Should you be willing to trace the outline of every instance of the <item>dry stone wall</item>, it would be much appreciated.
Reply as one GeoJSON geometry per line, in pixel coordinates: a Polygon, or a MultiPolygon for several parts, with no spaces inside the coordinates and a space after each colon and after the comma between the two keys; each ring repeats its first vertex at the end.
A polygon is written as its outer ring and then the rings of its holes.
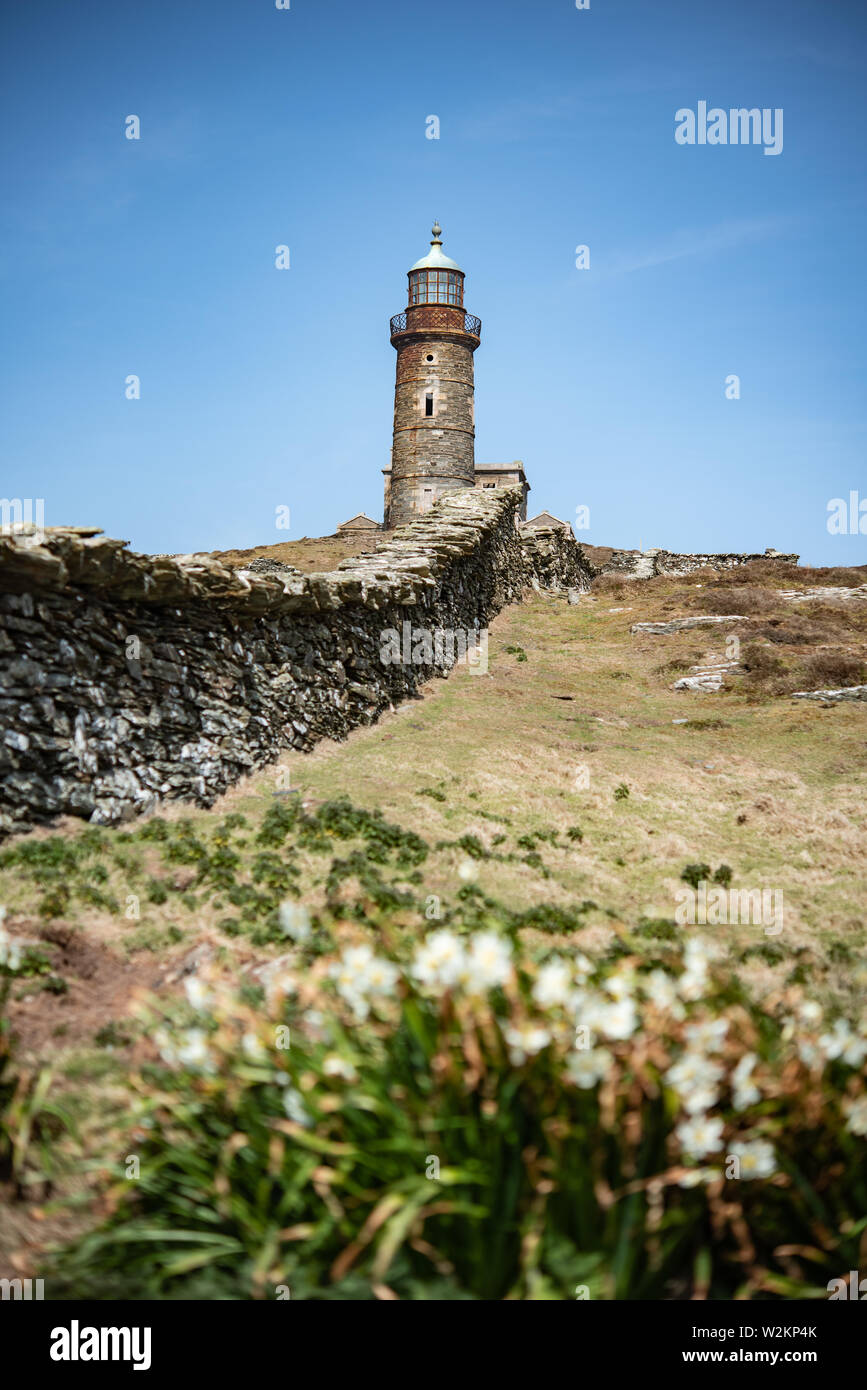
{"type": "Polygon", "coordinates": [[[662,550],[651,549],[643,552],[633,551],[615,551],[607,562],[598,569],[599,574],[615,574],[625,579],[655,577],[659,575],[680,576],[705,567],[719,571],[733,569],[757,560],[772,560],[794,565],[800,560],[798,554],[782,554],[773,549],[768,549],[762,554],[752,553],[678,554],[662,550]]]}
{"type": "Polygon", "coordinates": [[[383,632],[390,630],[473,632],[532,585],[561,590],[588,588],[592,570],[578,543],[557,531],[522,539],[515,525],[520,489],[470,490],[449,493],[425,517],[402,528],[372,552],[343,562],[333,572],[307,575],[230,570],[206,556],[171,558],[139,555],[95,531],[61,527],[0,536],[0,834],[24,830],[66,813],[107,824],[127,819],[166,800],[188,798],[206,806],[239,777],[277,758],[285,748],[308,750],[322,737],[341,738],[354,727],[367,724],[453,662],[448,646],[426,662],[382,662],[383,632]]]}

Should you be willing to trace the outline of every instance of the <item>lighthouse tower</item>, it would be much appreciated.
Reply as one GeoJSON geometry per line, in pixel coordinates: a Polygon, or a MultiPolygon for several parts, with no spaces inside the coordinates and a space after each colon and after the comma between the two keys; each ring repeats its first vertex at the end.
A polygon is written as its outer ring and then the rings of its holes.
{"type": "Polygon", "coordinates": [[[473,355],[480,342],[481,321],[464,310],[464,274],[455,261],[443,254],[440,225],[434,223],[430,252],[409,269],[408,308],[391,318],[391,341],[397,352],[393,444],[390,483],[386,488],[385,527],[395,527],[424,513],[444,492],[474,486],[474,380],[473,355]]]}

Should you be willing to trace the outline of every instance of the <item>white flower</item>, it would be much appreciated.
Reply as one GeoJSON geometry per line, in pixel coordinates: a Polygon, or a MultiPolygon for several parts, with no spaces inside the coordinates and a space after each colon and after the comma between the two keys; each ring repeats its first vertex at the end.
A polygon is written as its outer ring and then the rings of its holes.
{"type": "Polygon", "coordinates": [[[265,987],[267,1003],[271,1007],[281,995],[297,993],[297,983],[294,977],[285,967],[286,957],[280,957],[263,968],[260,977],[265,987]]]}
{"type": "Polygon", "coordinates": [[[547,962],[540,969],[532,991],[533,999],[543,1008],[565,1004],[569,1001],[571,982],[571,972],[568,964],[558,957],[547,962]]]}
{"type": "Polygon", "coordinates": [[[693,1002],[701,999],[706,989],[708,980],[706,967],[696,967],[685,970],[680,977],[678,987],[683,1000],[693,1002]]]}
{"type": "Polygon", "coordinates": [[[647,997],[657,1008],[670,1013],[676,1019],[682,1018],[685,1012],[678,998],[677,987],[677,982],[662,969],[655,969],[640,980],[647,997]]]}
{"type": "Polygon", "coordinates": [[[7,909],[0,906],[0,966],[5,966],[12,972],[19,970],[21,959],[21,951],[20,944],[12,939],[2,924],[7,914],[7,909]]]}
{"type": "Polygon", "coordinates": [[[797,1045],[800,1058],[809,1068],[820,1067],[823,1059],[819,1048],[811,1042],[805,1039],[799,1039],[797,1045]]]}
{"type": "Polygon", "coordinates": [[[701,1051],[712,1052],[719,1050],[724,1040],[728,1030],[728,1020],[724,1018],[712,1020],[707,1020],[687,1025],[685,1031],[690,1047],[701,1051]]]}
{"type": "Polygon", "coordinates": [[[158,1028],[154,1034],[154,1041],[161,1057],[167,1064],[171,1066],[176,1064],[178,1060],[177,1050],[167,1030],[163,1028],[158,1028]]]}
{"type": "Polygon", "coordinates": [[[821,1006],[815,1001],[807,1001],[801,1003],[798,1010],[799,1017],[804,1024],[818,1024],[821,1020],[823,1016],[823,1011],[821,1006]]]}
{"type": "Polygon", "coordinates": [[[192,1028],[183,1033],[183,1044],[176,1049],[177,1061],[191,1070],[206,1072],[212,1072],[216,1069],[214,1060],[207,1046],[207,1033],[201,1028],[192,1028]]]}
{"type": "Polygon", "coordinates": [[[604,989],[611,997],[619,1001],[630,998],[635,988],[635,975],[632,968],[624,968],[610,976],[604,983],[604,989]]]}
{"type": "Polygon", "coordinates": [[[593,1001],[597,998],[587,990],[581,989],[571,991],[567,1001],[567,1010],[578,1022],[593,1005],[593,1001]]]}
{"type": "Polygon", "coordinates": [[[684,957],[687,968],[693,968],[701,964],[706,965],[715,960],[719,959],[724,953],[723,949],[717,943],[706,937],[696,936],[691,936],[687,938],[684,950],[684,957]]]}
{"type": "Polygon", "coordinates": [[[867,1093],[857,1098],[844,1100],[843,1105],[844,1112],[848,1115],[846,1127],[851,1133],[861,1136],[867,1136],[867,1093]]]}
{"type": "Polygon", "coordinates": [[[306,1030],[312,1040],[321,1042],[326,1041],[330,1035],[330,1029],[325,1016],[320,1010],[310,1009],[303,1016],[306,1030]]]}
{"type": "Polygon", "coordinates": [[[338,991],[360,1019],[366,1018],[369,1012],[368,995],[387,995],[393,993],[399,974],[398,967],[386,959],[374,956],[371,946],[363,944],[345,948],[339,961],[331,966],[330,972],[336,983],[338,991]]]}
{"type": "Polygon", "coordinates": [[[603,1004],[595,1010],[594,1025],[603,1036],[615,1040],[623,1040],[632,1036],[637,1025],[636,1006],[632,998],[625,998],[609,1005],[603,1004]]]}
{"type": "Polygon", "coordinates": [[[718,1170],[706,1167],[702,1167],[691,1170],[682,1176],[678,1181],[678,1185],[682,1188],[693,1188],[703,1183],[711,1181],[719,1176],[718,1170]]]}
{"type": "Polygon", "coordinates": [[[207,1008],[212,996],[206,985],[197,976],[191,976],[184,981],[184,988],[188,1001],[195,1010],[200,1011],[207,1008]]]}
{"type": "Polygon", "coordinates": [[[590,1089],[603,1079],[612,1066],[613,1058],[609,1052],[601,1048],[574,1051],[570,1053],[567,1063],[567,1079],[582,1089],[590,1089]]]}
{"type": "Polygon", "coordinates": [[[831,1031],[820,1036],[817,1044],[827,1060],[833,1060],[840,1057],[850,1065],[858,1066],[867,1053],[867,1043],[852,1032],[851,1025],[843,1018],[836,1020],[831,1031]]]}
{"type": "Polygon", "coordinates": [[[722,1068],[701,1054],[688,1051],[666,1072],[665,1080],[677,1093],[688,1113],[695,1114],[711,1108],[719,1098],[718,1083],[723,1073],[722,1068]]]}
{"type": "Polygon", "coordinates": [[[732,1142],[730,1156],[739,1159],[739,1177],[747,1179],[768,1177],[776,1171],[776,1160],[773,1147],[769,1142],[762,1140],[732,1142]]]}
{"type": "Polygon", "coordinates": [[[370,962],[365,973],[365,987],[369,993],[380,995],[392,995],[400,975],[398,966],[383,957],[374,956],[370,962]]]}
{"type": "Polygon", "coordinates": [[[428,935],[416,953],[412,968],[413,975],[424,985],[450,988],[457,984],[465,968],[465,953],[463,940],[447,929],[441,929],[428,935]]]}
{"type": "Polygon", "coordinates": [[[758,1059],[756,1053],[748,1053],[742,1056],[732,1073],[733,1100],[734,1108],[739,1111],[743,1110],[756,1103],[761,1099],[761,1093],[752,1078],[752,1071],[758,1059]]]}
{"type": "Polygon", "coordinates": [[[853,1067],[859,1067],[867,1054],[867,1040],[854,1034],[842,1052],[842,1059],[849,1065],[853,1067]]]}
{"type": "Polygon", "coordinates": [[[580,984],[585,983],[587,979],[593,971],[593,964],[584,954],[577,953],[573,962],[576,981],[580,984]]]}
{"type": "Polygon", "coordinates": [[[280,905],[278,913],[280,927],[283,933],[299,944],[309,939],[312,934],[312,930],[309,913],[307,908],[290,900],[286,900],[280,905]]]}
{"type": "Polygon", "coordinates": [[[267,1053],[259,1038],[253,1032],[246,1032],[242,1037],[241,1042],[243,1051],[248,1060],[256,1062],[265,1060],[267,1053]]]}
{"type": "Polygon", "coordinates": [[[512,972],[511,960],[512,948],[508,940],[493,932],[482,932],[472,936],[467,956],[463,982],[468,992],[478,994],[494,987],[503,985],[510,979],[512,972]]]}
{"type": "Polygon", "coordinates": [[[528,1022],[520,1026],[513,1026],[506,1029],[504,1034],[509,1050],[510,1059],[513,1065],[521,1065],[530,1056],[534,1056],[551,1042],[551,1033],[546,1029],[528,1022]]]}
{"type": "Polygon", "coordinates": [[[716,944],[703,937],[689,937],[684,950],[685,970],[679,981],[679,991],[682,998],[693,1001],[702,997],[707,984],[709,963],[721,956],[721,950],[716,944]]]}
{"type": "Polygon", "coordinates": [[[677,1127],[675,1132],[686,1155],[701,1158],[710,1153],[719,1151],[722,1146],[723,1121],[719,1118],[700,1115],[683,1121],[677,1127]]]}
{"type": "Polygon", "coordinates": [[[458,874],[462,881],[469,882],[474,881],[478,874],[478,866],[472,859],[464,859],[458,867],[458,874]]]}
{"type": "Polygon", "coordinates": [[[325,1058],[323,1064],[323,1073],[328,1076],[338,1077],[350,1082],[358,1080],[358,1073],[355,1067],[345,1059],[335,1054],[325,1058]]]}
{"type": "Polygon", "coordinates": [[[289,1086],[284,1091],[282,1096],[285,1113],[289,1119],[305,1128],[311,1124],[311,1117],[304,1104],[302,1095],[296,1088],[289,1086]]]}

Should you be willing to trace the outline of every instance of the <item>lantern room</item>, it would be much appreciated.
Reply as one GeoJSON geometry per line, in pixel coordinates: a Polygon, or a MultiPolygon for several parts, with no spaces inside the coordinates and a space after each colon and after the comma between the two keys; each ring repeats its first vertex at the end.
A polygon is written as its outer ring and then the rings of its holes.
{"type": "Polygon", "coordinates": [[[463,296],[464,274],[454,261],[442,253],[441,228],[436,222],[432,229],[433,236],[430,253],[413,266],[408,273],[409,285],[408,305],[437,304],[458,307],[463,307],[463,296]]]}

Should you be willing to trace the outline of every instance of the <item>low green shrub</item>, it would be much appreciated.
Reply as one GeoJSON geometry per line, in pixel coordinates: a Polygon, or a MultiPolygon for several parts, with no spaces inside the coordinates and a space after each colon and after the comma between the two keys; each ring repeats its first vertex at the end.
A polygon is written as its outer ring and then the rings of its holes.
{"type": "Polygon", "coordinates": [[[56,1255],[50,1273],[54,1298],[273,1298],[287,1285],[293,1298],[605,1299],[822,1297],[829,1278],[856,1267],[867,1216],[866,1020],[828,1022],[800,986],[752,1001],[715,944],[692,931],[635,955],[617,938],[603,957],[529,952],[512,936],[485,929],[466,936],[438,927],[419,944],[370,944],[355,925],[334,922],[335,949],[315,955],[301,907],[290,912],[297,959],[266,972],[262,999],[218,976],[189,983],[187,1005],[152,1000],[141,1021],[154,1052],[130,1073],[128,1127],[105,1143],[117,1158],[102,1181],[105,1222],[56,1255]],[[140,1178],[123,1179],[120,1155],[139,1156],[140,1178]]]}

